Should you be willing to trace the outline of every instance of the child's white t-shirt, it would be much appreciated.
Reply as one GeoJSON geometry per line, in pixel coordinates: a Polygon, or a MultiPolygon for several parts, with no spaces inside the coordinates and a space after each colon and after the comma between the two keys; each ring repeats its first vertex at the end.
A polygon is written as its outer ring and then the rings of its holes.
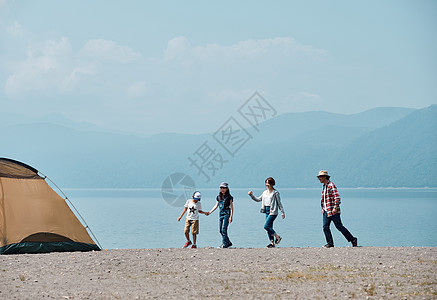
{"type": "Polygon", "coordinates": [[[185,207],[187,208],[187,214],[186,218],[190,220],[199,220],[199,210],[202,210],[201,204],[199,200],[196,204],[192,199],[189,199],[184,206],[185,207]]]}

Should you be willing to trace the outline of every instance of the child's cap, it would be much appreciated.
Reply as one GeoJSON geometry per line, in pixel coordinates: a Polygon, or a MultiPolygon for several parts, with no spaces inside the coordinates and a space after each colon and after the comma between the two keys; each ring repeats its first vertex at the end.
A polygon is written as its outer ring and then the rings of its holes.
{"type": "Polygon", "coordinates": [[[201,193],[197,191],[193,194],[193,199],[196,200],[200,201],[201,199],[201,193]]]}
{"type": "Polygon", "coordinates": [[[222,188],[228,188],[228,183],[224,182],[223,181],[220,185],[220,188],[224,187],[222,188]]]}

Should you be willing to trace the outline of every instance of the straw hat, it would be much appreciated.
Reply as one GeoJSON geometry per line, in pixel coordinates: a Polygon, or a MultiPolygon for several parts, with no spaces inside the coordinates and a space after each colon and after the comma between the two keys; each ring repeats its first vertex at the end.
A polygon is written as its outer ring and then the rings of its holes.
{"type": "Polygon", "coordinates": [[[321,176],[325,176],[329,178],[330,178],[330,175],[328,175],[328,171],[324,170],[320,170],[317,176],[317,177],[321,176]]]}

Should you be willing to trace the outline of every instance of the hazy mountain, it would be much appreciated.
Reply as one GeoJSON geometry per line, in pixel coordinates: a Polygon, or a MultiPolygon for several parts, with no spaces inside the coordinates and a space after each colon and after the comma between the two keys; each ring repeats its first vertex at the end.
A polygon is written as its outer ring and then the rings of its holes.
{"type": "Polygon", "coordinates": [[[267,121],[259,126],[259,131],[248,129],[253,137],[234,157],[229,155],[212,139],[212,135],[160,134],[145,138],[132,135],[104,132],[61,119],[52,116],[50,122],[30,122],[26,119],[1,121],[2,139],[0,156],[20,160],[40,170],[62,187],[105,187],[109,188],[132,187],[160,187],[166,176],[176,172],[186,173],[193,177],[198,186],[216,186],[220,181],[227,180],[235,187],[259,186],[267,176],[275,176],[279,186],[300,187],[319,187],[315,175],[319,169],[328,169],[335,177],[337,184],[344,187],[367,186],[383,187],[390,186],[436,186],[436,160],[437,105],[425,109],[417,110],[394,108],[379,108],[353,115],[345,115],[320,112],[286,114],[267,121]],[[221,169],[216,171],[210,182],[206,183],[203,177],[188,159],[206,141],[226,160],[221,169]]]}
{"type": "Polygon", "coordinates": [[[58,125],[81,131],[88,131],[111,132],[94,124],[87,122],[79,122],[71,120],[65,117],[59,113],[53,113],[40,117],[31,117],[13,113],[0,112],[0,127],[4,127],[18,125],[28,124],[43,123],[47,123],[55,125],[58,125]]]}
{"type": "Polygon", "coordinates": [[[348,127],[365,128],[370,130],[387,125],[411,113],[415,109],[403,108],[382,107],[369,110],[356,114],[347,115],[325,112],[321,111],[317,112],[289,113],[278,116],[264,123],[260,126],[264,131],[268,132],[272,138],[281,140],[300,135],[309,131],[314,131],[324,127],[331,126],[348,127]],[[287,132],[282,131],[283,128],[288,128],[287,132]]]}
{"type": "MultiPolygon", "coordinates": [[[[302,187],[313,187],[318,185],[315,175],[319,169],[328,169],[337,183],[344,187],[437,187],[437,181],[437,112],[437,105],[426,108],[414,111],[406,116],[380,128],[371,130],[359,127],[344,127],[329,125],[305,132],[288,140],[270,144],[245,152],[244,157],[257,159],[249,163],[246,158],[234,164],[235,170],[245,166],[245,172],[238,172],[233,180],[252,183],[255,176],[260,181],[269,174],[276,176],[279,182],[285,182],[283,186],[302,187]],[[263,175],[258,176],[261,170],[263,175]]],[[[356,119],[351,120],[350,125],[361,124],[359,118],[366,114],[358,114],[356,119]]],[[[390,115],[389,110],[380,116],[390,115]]],[[[379,120],[373,120],[374,125],[379,120]]]]}
{"type": "Polygon", "coordinates": [[[391,124],[375,130],[353,142],[337,155],[332,158],[332,165],[338,164],[339,178],[348,186],[403,186],[407,187],[426,186],[437,186],[437,104],[427,108],[418,110],[391,124]]]}

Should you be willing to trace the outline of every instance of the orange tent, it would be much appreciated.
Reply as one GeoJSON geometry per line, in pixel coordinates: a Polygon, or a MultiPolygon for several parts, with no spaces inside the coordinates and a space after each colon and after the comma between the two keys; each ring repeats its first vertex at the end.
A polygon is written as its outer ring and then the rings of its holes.
{"type": "Polygon", "coordinates": [[[101,250],[92,239],[85,228],[72,211],[64,199],[55,192],[39,174],[37,170],[23,163],[5,158],[0,158],[0,254],[23,253],[34,253],[101,250]]]}

